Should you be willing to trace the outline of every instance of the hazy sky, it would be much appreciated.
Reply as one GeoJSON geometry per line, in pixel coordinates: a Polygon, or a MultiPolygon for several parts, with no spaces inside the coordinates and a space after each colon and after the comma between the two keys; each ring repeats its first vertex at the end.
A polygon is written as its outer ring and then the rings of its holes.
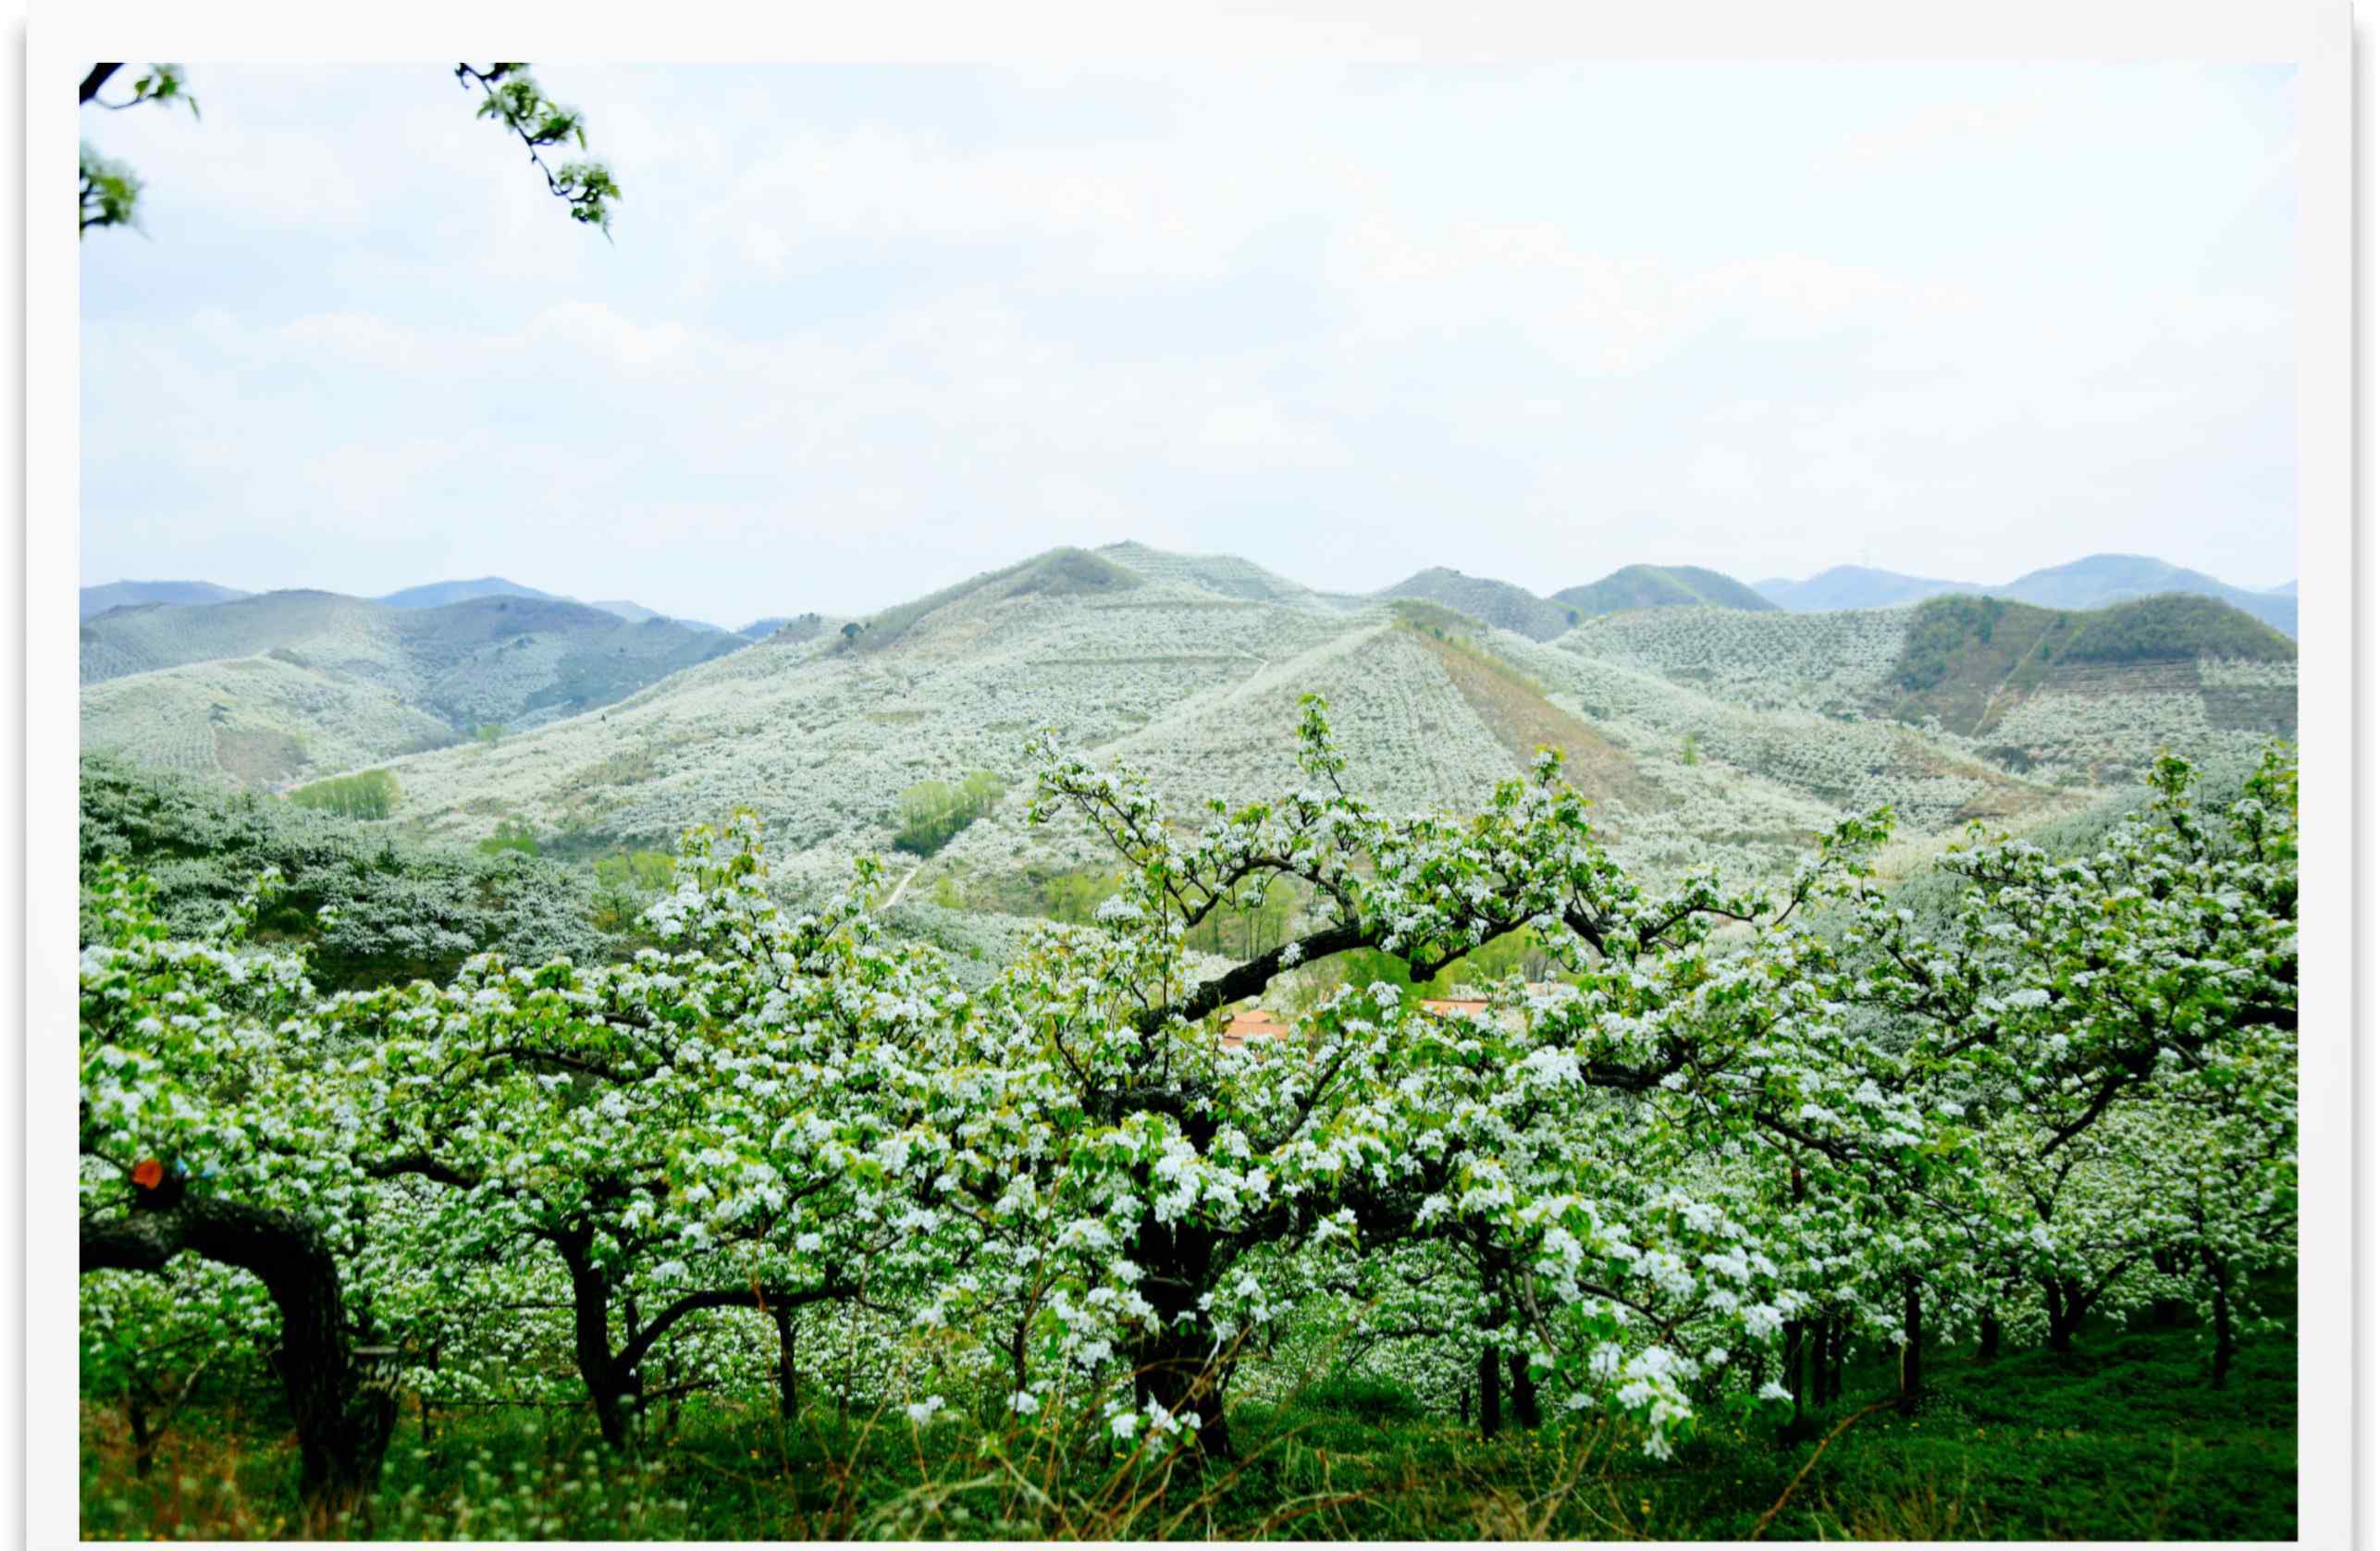
{"type": "Polygon", "coordinates": [[[2150,553],[2255,587],[2295,575],[2295,96],[2288,70],[2170,67],[1712,66],[1126,71],[539,66],[626,189],[612,244],[573,222],[444,66],[259,69],[191,62],[203,115],[85,112],[85,135],[144,178],[145,235],[95,231],[83,245],[82,574],[371,592],[481,573],[735,624],[768,612],[865,612],[1052,546],[1118,541],[1244,555],[1315,586],[1367,591],[1437,563],[1550,592],[1636,561],[1707,564],[1750,581],[1848,562],[1986,582],[2102,550],[2150,553]]]}

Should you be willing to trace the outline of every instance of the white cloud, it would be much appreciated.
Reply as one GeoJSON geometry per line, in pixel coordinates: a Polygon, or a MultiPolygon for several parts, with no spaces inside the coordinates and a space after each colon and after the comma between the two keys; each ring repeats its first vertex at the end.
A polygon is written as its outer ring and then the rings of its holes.
{"type": "Polygon", "coordinates": [[[375,592],[435,574],[508,573],[536,585],[713,617],[881,606],[1046,545],[1133,538],[1195,549],[1235,548],[1320,586],[1375,587],[1433,562],[1555,589],[1642,558],[1796,575],[1886,548],[1908,569],[1982,577],[2127,545],[2253,581],[2291,529],[2292,215],[2280,177],[2295,137],[2288,94],[2263,77],[2193,70],[1577,72],[703,72],[552,67],[548,84],[582,105],[626,189],[613,245],[572,223],[440,70],[198,72],[205,121],[122,114],[91,129],[151,180],[150,241],[96,233],[85,247],[85,557],[90,581],[177,571],[247,586],[306,583],[375,592]]]}

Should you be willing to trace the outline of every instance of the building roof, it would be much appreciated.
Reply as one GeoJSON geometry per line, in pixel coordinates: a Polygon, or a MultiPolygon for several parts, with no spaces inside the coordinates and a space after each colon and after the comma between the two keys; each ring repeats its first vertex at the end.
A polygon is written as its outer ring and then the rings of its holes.
{"type": "Polygon", "coordinates": [[[1259,1008],[1246,1008],[1235,1014],[1222,1034],[1226,1046],[1236,1047],[1243,1045],[1252,1039],[1285,1039],[1290,1032],[1289,1026],[1268,1011],[1259,1008]]]}

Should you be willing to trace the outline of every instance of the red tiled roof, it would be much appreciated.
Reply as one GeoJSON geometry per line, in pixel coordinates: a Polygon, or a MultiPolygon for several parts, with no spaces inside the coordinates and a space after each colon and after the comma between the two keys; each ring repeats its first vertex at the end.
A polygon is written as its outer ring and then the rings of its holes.
{"type": "Polygon", "coordinates": [[[1251,1039],[1285,1039],[1289,1033],[1289,1028],[1265,1010],[1251,1008],[1236,1013],[1223,1032],[1223,1040],[1227,1045],[1241,1045],[1251,1039]]]}

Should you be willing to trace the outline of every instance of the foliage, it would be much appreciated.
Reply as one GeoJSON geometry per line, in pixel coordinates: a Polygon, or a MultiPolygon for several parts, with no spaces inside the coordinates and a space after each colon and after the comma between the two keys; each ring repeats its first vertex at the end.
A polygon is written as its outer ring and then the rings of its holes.
{"type": "MultiPolygon", "coordinates": [[[[80,147],[80,232],[85,234],[93,228],[136,226],[141,182],[127,166],[106,159],[85,142],[80,147]]],[[[153,63],[134,81],[129,99],[109,102],[98,92],[122,66],[105,63],[95,67],[83,78],[80,103],[118,111],[146,103],[188,105],[195,118],[200,114],[196,100],[188,93],[182,66],[153,63]]]]}
{"type": "Polygon", "coordinates": [[[457,65],[455,74],[463,86],[479,85],[485,93],[478,117],[495,119],[524,144],[553,194],[565,201],[573,220],[598,226],[609,237],[612,203],[621,191],[605,164],[577,159],[549,167],[542,155],[546,149],[565,145],[586,146],[583,114],[549,100],[528,73],[526,64],[497,63],[481,71],[467,64],[457,65]]]}
{"type": "Polygon", "coordinates": [[[2029,691],[2049,681],[2058,669],[2211,659],[2261,663],[2295,663],[2295,643],[2240,610],[2213,597],[2169,595],[2126,602],[2086,612],[2057,610],[1991,597],[1948,596],[1930,598],[1915,607],[1892,681],[1914,698],[1901,711],[1913,718],[1918,706],[1965,732],[1986,732],[2001,713],[1998,704],[2009,690],[2029,691]]]}
{"type": "MultiPolygon", "coordinates": [[[[584,117],[548,99],[522,64],[497,64],[483,71],[465,64],[456,67],[456,75],[466,86],[476,83],[487,92],[479,116],[495,118],[524,143],[553,194],[566,202],[573,220],[596,225],[609,236],[611,204],[622,193],[605,164],[579,159],[549,168],[542,151],[568,142],[585,148],[584,117]]],[[[86,143],[81,150],[80,229],[135,223],[140,184],[128,168],[104,159],[86,143]]],[[[199,106],[188,92],[182,66],[152,64],[134,82],[129,99],[112,103],[98,93],[122,66],[100,63],[82,78],[80,103],[117,110],[145,103],[187,104],[196,117],[199,106]]]]}
{"type": "Polygon", "coordinates": [[[532,828],[518,819],[508,818],[499,821],[494,832],[480,842],[476,848],[480,855],[492,856],[512,853],[536,858],[540,853],[540,845],[532,828]]]}
{"type": "MultiPolygon", "coordinates": [[[[154,886],[154,905],[169,930],[185,935],[203,932],[223,917],[263,871],[277,871],[281,888],[261,907],[256,932],[261,942],[306,946],[314,974],[332,986],[358,986],[420,976],[447,979],[472,954],[498,948],[535,961],[555,954],[605,958],[623,944],[594,929],[586,876],[514,853],[493,857],[423,846],[344,819],[249,794],[224,794],[179,776],[144,770],[105,755],[88,755],[80,769],[80,867],[86,891],[105,863],[116,861],[147,875],[154,886]]],[[[96,925],[85,911],[82,941],[92,942],[96,925]]]]}
{"type": "Polygon", "coordinates": [[[376,819],[388,818],[398,805],[399,788],[394,776],[383,769],[315,782],[290,792],[288,800],[299,806],[330,813],[348,819],[376,819]]]}
{"type": "Polygon", "coordinates": [[[93,228],[133,224],[142,184],[128,165],[105,158],[86,142],[80,145],[80,230],[86,232],[93,228]]]}
{"type": "Polygon", "coordinates": [[[2154,659],[2207,657],[2259,662],[2294,662],[2298,653],[2293,640],[2225,602],[2211,597],[2175,594],[2115,605],[2084,617],[2066,648],[2063,659],[2073,662],[2123,662],[2154,659]]]}
{"type": "Polygon", "coordinates": [[[894,847],[926,858],[934,856],[956,835],[992,809],[1003,791],[1003,781],[991,770],[974,770],[955,787],[943,782],[921,782],[901,793],[899,826],[894,836],[894,847]]]}
{"type": "Polygon", "coordinates": [[[1116,893],[1125,882],[1122,874],[1111,870],[1089,868],[1067,870],[1042,881],[1040,905],[1050,920],[1085,927],[1094,919],[1101,905],[1116,893]]]}
{"type": "MultiPolygon", "coordinates": [[[[1885,815],[1842,821],[1773,892],[1700,874],[1654,884],[1613,859],[1552,752],[1466,808],[1390,815],[1357,794],[1324,706],[1308,699],[1288,791],[1179,818],[1139,769],[1098,769],[1039,734],[1030,821],[1079,823],[1110,853],[1112,889],[1080,925],[1041,925],[980,984],[961,984],[933,947],[891,936],[871,912],[882,869],[863,856],[837,893],[791,907],[774,888],[753,816],[689,832],[634,959],[472,957],[448,979],[320,994],[301,960],[247,942],[269,904],[235,900],[217,933],[173,936],[147,883],[104,863],[92,875],[83,975],[83,1231],[153,1273],[209,1213],[266,1213],[319,1246],[357,1340],[393,1348],[399,1385],[445,1409],[586,1407],[609,1448],[667,1434],[673,1403],[700,1392],[795,1410],[807,1391],[916,1438],[1018,1425],[1052,1460],[1108,1456],[1118,1480],[1247,1459],[1228,1401],[1275,1405],[1328,1367],[1402,1385],[1440,1415],[1508,1388],[1522,1427],[1662,1460],[1774,1426],[1803,1408],[1803,1357],[1822,1335],[1835,1362],[1986,1328],[2063,1349],[2090,1318],[2164,1301],[2204,1310],[2218,1384],[2269,1317],[2250,1289],[2289,1256],[2294,1204],[2296,772],[2276,749],[2226,808],[2208,808],[2181,761],[2157,763],[2148,803],[2076,856],[1981,833],[1946,860],[1957,903],[1926,924],[1872,878],[1885,815]],[[1284,1038],[1225,1042],[1224,1016],[1307,963],[1393,964],[1411,985],[1524,949],[1544,954],[1559,980],[1491,979],[1478,1011],[1434,1012],[1389,984],[1350,978],[1300,1012],[1284,1038]],[[1213,919],[1280,908],[1281,942],[1219,963],[1190,945],[1213,919]]],[[[364,1501],[379,1459],[360,1371],[323,1342],[326,1368],[282,1362],[302,1434],[351,1463],[305,1476],[317,1512],[328,1480],[364,1501]]],[[[937,1523],[939,1487],[873,1521],[894,1533],[937,1523]]]]}
{"type": "Polygon", "coordinates": [[[592,921],[599,931],[626,932],[636,929],[638,917],[672,882],[675,860],[667,854],[639,849],[599,856],[592,864],[597,885],[592,921]]]}
{"type": "MultiPolygon", "coordinates": [[[[571,1414],[461,1409],[408,1421],[390,1452],[373,1522],[379,1536],[795,1541],[897,1533],[931,1539],[1238,1539],[1287,1533],[1315,1540],[1435,1541],[1482,1537],[1744,1539],[1808,1459],[1810,1445],[1782,1448],[1769,1428],[1719,1431],[1665,1464],[1597,1433],[1558,1427],[1486,1443],[1393,1380],[1364,1379],[1361,1388],[1315,1383],[1280,1402],[1240,1402],[1235,1420],[1249,1463],[1219,1473],[1162,1464],[1121,1475],[1104,1452],[1048,1451],[1036,1417],[993,1428],[968,1419],[912,1431],[895,1408],[845,1417],[821,1397],[782,1426],[771,1409],[714,1391],[692,1397],[665,1446],[638,1462],[608,1456],[571,1414]]],[[[2297,1536],[2297,1347],[2285,1337],[2252,1348],[2225,1404],[2207,1405],[2195,1330],[2101,1327],[2070,1356],[2031,1352],[1980,1363],[1965,1351],[1936,1354],[1937,1393],[1920,1419],[1873,1417],[1853,1425],[1821,1458],[1767,1531],[1773,1540],[1922,1539],[2289,1541],[2297,1536]]],[[[92,1538],[259,1538],[294,1526],[301,1510],[279,1463],[269,1409],[219,1389],[163,1440],[152,1475],[137,1479],[119,1416],[88,1402],[82,1417],[84,1532],[92,1538]]],[[[1825,1428],[1892,1384],[1889,1354],[1855,1370],[1847,1399],[1811,1418],[1825,1428]]]]}

